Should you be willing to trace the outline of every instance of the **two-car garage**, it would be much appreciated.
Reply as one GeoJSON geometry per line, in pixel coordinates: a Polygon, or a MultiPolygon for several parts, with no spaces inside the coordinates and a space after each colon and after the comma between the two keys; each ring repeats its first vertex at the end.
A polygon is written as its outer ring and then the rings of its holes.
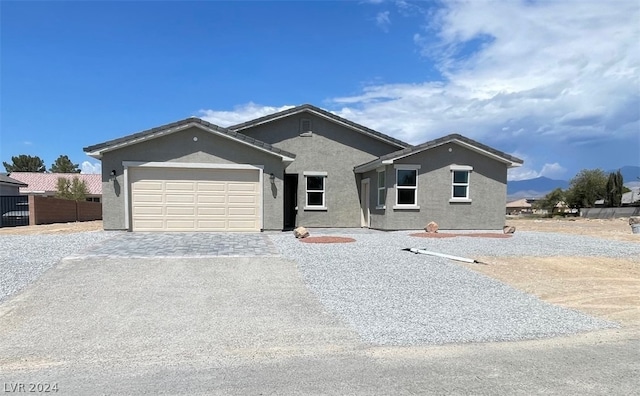
{"type": "Polygon", "coordinates": [[[127,168],[127,176],[130,193],[130,230],[135,231],[260,231],[262,227],[262,169],[251,167],[247,169],[219,168],[131,166],[127,168]]]}

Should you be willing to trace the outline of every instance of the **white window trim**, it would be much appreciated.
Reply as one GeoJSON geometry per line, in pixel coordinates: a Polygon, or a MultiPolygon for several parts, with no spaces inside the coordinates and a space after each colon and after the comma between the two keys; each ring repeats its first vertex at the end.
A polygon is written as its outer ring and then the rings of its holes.
{"type": "Polygon", "coordinates": [[[384,168],[380,168],[376,170],[376,186],[377,198],[376,202],[377,204],[376,209],[382,209],[382,210],[386,209],[386,193],[387,189],[386,184],[386,169],[384,168]],[[385,203],[380,203],[380,192],[383,191],[385,196],[385,203]],[[380,186],[380,174],[384,174],[384,184],[381,188],[380,186]]]}
{"type": "Polygon", "coordinates": [[[305,171],[303,172],[305,187],[305,204],[304,211],[325,211],[328,209],[326,205],[327,176],[328,174],[327,172],[319,171],[305,171]],[[323,190],[307,190],[307,176],[316,177],[323,177],[323,190]],[[309,191],[314,192],[322,192],[322,206],[308,204],[308,195],[309,191]]]}
{"type": "Polygon", "coordinates": [[[454,165],[456,164],[450,166],[451,176],[451,196],[449,202],[452,203],[469,203],[473,201],[470,197],[470,185],[471,173],[473,170],[473,166],[463,165],[454,165]],[[466,171],[468,176],[467,177],[467,183],[454,183],[454,171],[466,171]],[[466,186],[466,197],[454,197],[454,188],[457,186],[466,186]]]}
{"type": "Polygon", "coordinates": [[[395,195],[395,204],[392,209],[398,209],[413,210],[420,209],[420,207],[417,202],[418,202],[418,171],[421,167],[421,165],[407,164],[400,164],[394,165],[395,173],[395,181],[394,185],[395,195]],[[398,170],[414,170],[416,173],[416,187],[409,187],[403,186],[402,189],[414,189],[415,204],[398,204],[398,187],[397,183],[398,177],[398,170]]]}

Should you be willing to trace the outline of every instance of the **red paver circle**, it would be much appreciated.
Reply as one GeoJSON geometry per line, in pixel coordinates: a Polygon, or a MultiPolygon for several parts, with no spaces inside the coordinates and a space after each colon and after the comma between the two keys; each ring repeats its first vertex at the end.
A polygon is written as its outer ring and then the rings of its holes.
{"type": "Polygon", "coordinates": [[[319,236],[315,237],[308,237],[300,239],[301,242],[306,243],[348,243],[355,242],[355,239],[346,237],[326,236],[319,236]]]}

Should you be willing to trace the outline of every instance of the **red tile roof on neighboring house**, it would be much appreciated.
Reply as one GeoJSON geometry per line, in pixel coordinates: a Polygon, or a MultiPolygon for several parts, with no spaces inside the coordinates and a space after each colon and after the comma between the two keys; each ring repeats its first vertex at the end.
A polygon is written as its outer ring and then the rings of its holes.
{"type": "Polygon", "coordinates": [[[84,174],[62,173],[49,173],[27,172],[14,172],[9,175],[12,178],[28,185],[25,187],[20,187],[20,194],[53,193],[57,191],[57,180],[61,177],[71,178],[78,177],[86,183],[89,195],[102,195],[102,176],[98,174],[84,174]]]}

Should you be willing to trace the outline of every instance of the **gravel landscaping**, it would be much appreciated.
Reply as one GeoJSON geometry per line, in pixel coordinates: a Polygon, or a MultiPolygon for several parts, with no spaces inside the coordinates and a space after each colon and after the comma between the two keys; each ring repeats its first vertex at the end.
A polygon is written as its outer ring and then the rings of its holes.
{"type": "Polygon", "coordinates": [[[0,235],[0,302],[17,292],[36,280],[46,271],[52,267],[61,259],[72,254],[83,250],[90,246],[112,237],[113,233],[99,231],[85,232],[64,234],[20,235],[0,235]]]}
{"type": "MultiPolygon", "coordinates": [[[[358,332],[364,342],[380,345],[412,345],[460,342],[500,341],[542,338],[618,326],[582,313],[546,303],[533,296],[445,259],[406,252],[403,248],[413,247],[470,258],[493,256],[584,256],[622,258],[640,258],[640,243],[606,240],[584,236],[535,232],[519,232],[507,239],[457,237],[438,239],[411,237],[411,231],[385,232],[366,230],[311,229],[312,236],[328,235],[355,238],[355,242],[343,244],[323,244],[301,243],[289,233],[265,233],[283,256],[296,261],[305,282],[325,306],[358,332]]],[[[99,243],[111,238],[115,244],[119,233],[95,231],[64,234],[22,235],[0,235],[0,302],[32,283],[64,257],[75,256],[97,243],[98,250],[111,245],[99,243]]],[[[116,244],[123,247],[122,240],[116,244]]]]}
{"type": "Polygon", "coordinates": [[[284,256],[296,261],[307,284],[327,308],[339,316],[357,331],[365,342],[384,345],[410,345],[461,342],[503,341],[543,338],[617,326],[616,324],[544,302],[533,296],[445,259],[406,252],[401,248],[416,247],[438,252],[473,258],[477,256],[558,256],[570,255],[620,257],[637,257],[640,253],[638,244],[577,236],[527,232],[521,232],[508,239],[468,238],[425,239],[408,236],[412,232],[368,233],[333,230],[310,230],[313,236],[333,234],[356,238],[356,243],[330,245],[302,244],[288,233],[270,235],[284,256]]]}

